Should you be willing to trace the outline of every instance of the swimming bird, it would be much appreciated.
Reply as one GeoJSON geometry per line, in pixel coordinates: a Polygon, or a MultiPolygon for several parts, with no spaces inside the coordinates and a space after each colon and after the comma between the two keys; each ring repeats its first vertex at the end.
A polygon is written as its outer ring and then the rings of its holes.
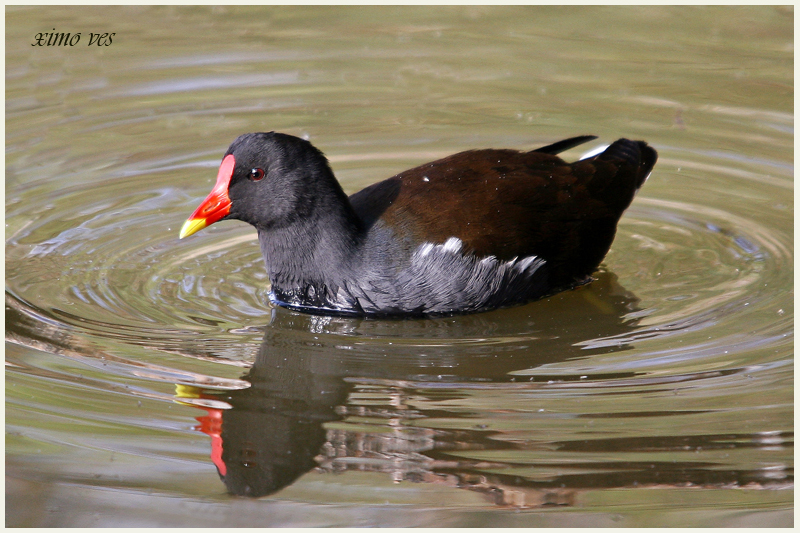
{"type": "Polygon", "coordinates": [[[346,196],[323,153],[307,141],[281,132],[244,133],[231,144],[221,162],[215,186],[181,228],[180,239],[222,220],[236,219],[255,226],[271,284],[270,302],[298,311],[318,314],[372,316],[437,316],[484,311],[528,302],[587,283],[613,243],[618,221],[650,173],[657,159],[657,152],[643,141],[617,140],[598,154],[569,164],[557,154],[597,138],[589,135],[570,138],[534,150],[488,149],[467,150],[411,169],[346,196]]]}

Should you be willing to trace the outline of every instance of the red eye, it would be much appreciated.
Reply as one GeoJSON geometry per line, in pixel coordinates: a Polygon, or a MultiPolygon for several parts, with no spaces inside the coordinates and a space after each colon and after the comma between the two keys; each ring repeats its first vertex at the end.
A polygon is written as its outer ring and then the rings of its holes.
{"type": "Polygon", "coordinates": [[[264,178],[265,174],[264,170],[260,168],[254,168],[252,169],[251,169],[249,177],[251,181],[258,181],[264,178]]]}

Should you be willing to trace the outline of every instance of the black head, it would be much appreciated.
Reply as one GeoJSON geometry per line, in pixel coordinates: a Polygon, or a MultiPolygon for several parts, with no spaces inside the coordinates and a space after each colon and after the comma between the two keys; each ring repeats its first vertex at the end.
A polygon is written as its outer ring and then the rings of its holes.
{"type": "Polygon", "coordinates": [[[187,236],[219,220],[239,219],[265,231],[286,227],[302,222],[315,222],[317,218],[339,211],[347,199],[332,172],[324,155],[307,141],[285,134],[271,132],[244,134],[237,138],[229,147],[222,162],[214,189],[185,224],[180,237],[187,236]]]}
{"type": "Polygon", "coordinates": [[[243,135],[235,140],[225,154],[234,156],[235,164],[229,187],[231,209],[226,218],[239,219],[265,230],[288,225],[308,218],[314,210],[318,196],[331,186],[327,183],[319,184],[332,180],[332,173],[323,154],[308,142],[299,138],[277,133],[253,133],[243,135]]]}

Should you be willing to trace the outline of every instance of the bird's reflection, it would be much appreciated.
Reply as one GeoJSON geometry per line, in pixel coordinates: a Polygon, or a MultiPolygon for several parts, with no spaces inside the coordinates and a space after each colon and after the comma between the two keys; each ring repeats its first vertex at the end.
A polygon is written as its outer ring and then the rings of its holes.
{"type": "MultiPolygon", "coordinates": [[[[563,303],[558,296],[537,305],[453,318],[406,320],[367,320],[307,315],[275,309],[251,370],[243,377],[252,387],[221,394],[203,390],[202,396],[224,402],[226,408],[206,407],[209,414],[200,418],[202,430],[212,436],[215,462],[230,494],[256,497],[273,493],[316,467],[336,469],[336,459],[365,444],[352,441],[359,438],[337,430],[326,430],[325,424],[348,415],[347,398],[357,384],[418,381],[454,382],[512,382],[515,378],[508,373],[585,354],[576,344],[589,339],[619,334],[632,330],[634,323],[623,318],[635,309],[636,300],[617,285],[612,274],[602,274],[588,299],[571,293],[563,303]],[[583,302],[580,326],[569,322],[575,298],[583,302]]],[[[406,430],[399,441],[382,433],[382,452],[419,454],[434,448],[432,432],[421,430],[417,436],[406,430]]],[[[401,418],[410,414],[399,398],[393,415],[401,418]]],[[[426,475],[415,463],[416,477],[426,475]]]]}
{"type": "MultiPolygon", "coordinates": [[[[280,309],[274,311],[253,366],[243,378],[253,386],[246,389],[215,394],[208,390],[199,395],[220,401],[227,408],[206,407],[209,415],[199,418],[202,430],[211,435],[214,461],[230,494],[257,497],[276,492],[311,470],[334,472],[352,468],[381,471],[395,479],[445,484],[481,492],[497,504],[526,505],[569,504],[575,490],[588,486],[626,486],[647,481],[635,464],[601,476],[591,467],[583,477],[564,475],[543,484],[517,475],[485,474],[487,464],[477,465],[447,453],[454,450],[496,450],[514,447],[487,430],[433,430],[407,421],[427,417],[454,417],[453,413],[420,412],[412,407],[414,386],[435,387],[438,399],[457,398],[470,385],[518,386],[514,372],[586,355],[625,349],[625,344],[586,350],[587,341],[630,333],[637,325],[627,317],[636,311],[636,299],[620,287],[612,274],[602,273],[589,290],[581,289],[528,306],[475,315],[431,320],[365,320],[304,315],[280,309]],[[333,422],[378,419],[379,425],[333,422]],[[380,401],[369,400],[370,390],[380,401]]],[[[586,451],[601,453],[620,445],[614,439],[585,441],[586,451]]],[[[686,469],[678,465],[676,477],[667,473],[652,482],[686,482],[686,469]]],[[[671,446],[662,437],[657,446],[671,446]]],[[[491,470],[502,471],[505,465],[497,464],[491,470]]],[[[637,443],[646,448],[656,443],[637,443]]]]}

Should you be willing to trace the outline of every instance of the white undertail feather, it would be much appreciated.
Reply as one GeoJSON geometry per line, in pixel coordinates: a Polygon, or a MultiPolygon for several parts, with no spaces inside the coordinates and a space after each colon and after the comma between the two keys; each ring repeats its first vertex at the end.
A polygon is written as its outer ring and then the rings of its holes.
{"type": "Polygon", "coordinates": [[[610,144],[604,144],[587,152],[578,159],[581,161],[598,155],[604,152],[608,147],[609,149],[610,144]]]}

